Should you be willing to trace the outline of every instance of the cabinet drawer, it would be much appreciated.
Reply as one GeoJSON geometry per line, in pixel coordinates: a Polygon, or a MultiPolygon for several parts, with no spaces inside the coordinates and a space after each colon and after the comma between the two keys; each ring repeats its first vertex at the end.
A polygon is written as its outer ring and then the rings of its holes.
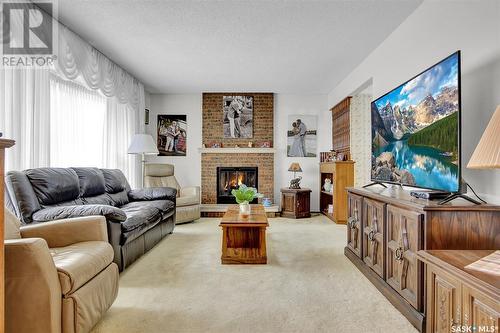
{"type": "Polygon", "coordinates": [[[386,244],[386,282],[411,304],[416,310],[422,310],[421,301],[421,289],[423,284],[422,277],[422,263],[417,260],[416,252],[422,248],[422,223],[423,215],[419,213],[399,208],[391,205],[387,205],[386,220],[387,225],[386,244]]]}
{"type": "Polygon", "coordinates": [[[361,239],[362,231],[362,204],[363,198],[354,194],[350,193],[348,195],[348,210],[347,233],[347,247],[356,255],[361,258],[362,252],[362,243],[361,239]]]}
{"type": "Polygon", "coordinates": [[[362,205],[362,259],[374,272],[384,279],[385,267],[385,209],[386,203],[381,202],[366,198],[364,198],[362,205]]]}

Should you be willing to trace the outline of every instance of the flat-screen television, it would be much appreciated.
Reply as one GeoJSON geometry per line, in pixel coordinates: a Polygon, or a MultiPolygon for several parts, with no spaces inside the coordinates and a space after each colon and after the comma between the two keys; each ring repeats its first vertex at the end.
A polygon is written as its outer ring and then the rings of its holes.
{"type": "Polygon", "coordinates": [[[460,51],[458,51],[372,102],[371,107],[372,133],[372,147],[371,180],[377,182],[386,182],[449,192],[460,192],[460,181],[461,177],[460,164],[460,51]]]}

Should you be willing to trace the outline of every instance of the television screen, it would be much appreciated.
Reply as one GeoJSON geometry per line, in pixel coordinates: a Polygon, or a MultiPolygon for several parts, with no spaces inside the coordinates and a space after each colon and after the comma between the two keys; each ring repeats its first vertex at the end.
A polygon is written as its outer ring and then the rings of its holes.
{"type": "Polygon", "coordinates": [[[460,53],[456,52],[450,56],[393,90],[372,102],[371,109],[372,131],[372,160],[371,177],[373,181],[388,182],[450,192],[458,192],[460,175],[460,77],[460,53]]]}

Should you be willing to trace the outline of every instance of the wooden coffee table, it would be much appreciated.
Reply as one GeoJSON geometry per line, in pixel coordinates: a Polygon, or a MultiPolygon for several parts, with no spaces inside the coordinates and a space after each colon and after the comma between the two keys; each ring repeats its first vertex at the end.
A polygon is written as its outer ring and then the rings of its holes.
{"type": "Polygon", "coordinates": [[[220,226],[222,227],[222,247],[221,264],[267,264],[266,243],[266,229],[268,225],[267,217],[263,205],[251,205],[251,215],[244,217],[240,215],[238,205],[231,205],[221,220],[220,226]]]}

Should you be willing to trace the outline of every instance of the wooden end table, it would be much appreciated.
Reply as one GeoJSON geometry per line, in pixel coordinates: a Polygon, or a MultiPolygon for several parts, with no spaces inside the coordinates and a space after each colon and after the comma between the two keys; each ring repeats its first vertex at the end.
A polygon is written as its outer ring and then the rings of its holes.
{"type": "Polygon", "coordinates": [[[222,247],[221,264],[267,264],[266,241],[266,231],[268,224],[267,217],[263,205],[252,205],[250,215],[246,217],[241,216],[238,205],[231,205],[223,217],[219,226],[222,228],[222,247]]]}
{"type": "Polygon", "coordinates": [[[293,189],[287,188],[282,188],[281,191],[282,196],[281,199],[281,216],[291,218],[307,218],[311,216],[310,209],[310,196],[311,190],[308,188],[293,189]]]}

